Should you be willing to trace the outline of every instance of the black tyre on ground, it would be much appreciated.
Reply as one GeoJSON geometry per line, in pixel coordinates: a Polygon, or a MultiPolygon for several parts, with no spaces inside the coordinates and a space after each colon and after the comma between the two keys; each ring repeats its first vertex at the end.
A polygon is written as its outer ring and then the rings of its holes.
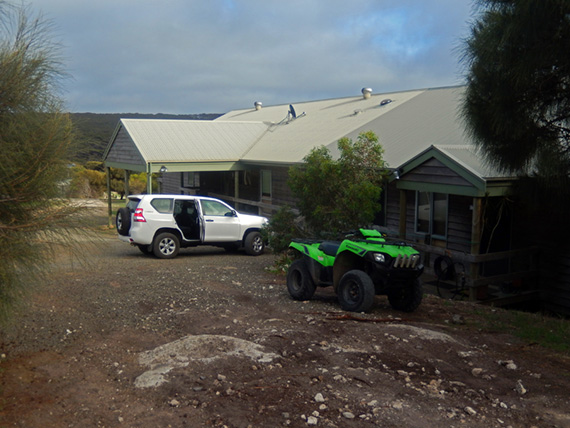
{"type": "Polygon", "coordinates": [[[264,250],[264,243],[261,234],[258,232],[251,232],[246,236],[244,244],[245,250],[247,254],[257,256],[263,254],[264,250]]]}
{"type": "Polygon", "coordinates": [[[294,260],[288,270],[287,277],[287,288],[292,298],[296,300],[308,300],[312,298],[315,292],[316,287],[307,267],[306,261],[302,259],[294,260]]]}
{"type": "Polygon", "coordinates": [[[159,234],[155,238],[153,244],[153,252],[156,257],[164,259],[174,258],[178,254],[180,247],[180,243],[178,238],[174,234],[167,232],[159,234]]]}
{"type": "Polygon", "coordinates": [[[128,235],[131,225],[131,216],[130,211],[127,207],[123,207],[118,210],[116,217],[116,227],[119,234],[124,236],[128,235]]]}
{"type": "Polygon", "coordinates": [[[146,245],[138,244],[137,246],[140,251],[144,254],[147,255],[152,254],[153,250],[153,246],[151,245],[146,245]]]}
{"type": "Polygon", "coordinates": [[[388,293],[388,299],[390,304],[394,309],[406,312],[413,312],[421,303],[423,296],[423,289],[421,281],[418,277],[410,284],[388,293]]]}
{"type": "Polygon", "coordinates": [[[356,312],[364,312],[370,309],[374,301],[375,292],[375,288],[371,278],[364,272],[360,270],[351,270],[344,274],[340,280],[337,292],[338,297],[341,308],[344,310],[356,312]]]}

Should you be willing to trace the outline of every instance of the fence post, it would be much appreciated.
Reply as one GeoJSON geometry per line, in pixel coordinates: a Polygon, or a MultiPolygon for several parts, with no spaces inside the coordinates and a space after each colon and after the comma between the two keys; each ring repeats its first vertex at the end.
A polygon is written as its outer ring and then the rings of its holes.
{"type": "MultiPolygon", "coordinates": [[[[480,254],[480,244],[482,229],[482,198],[474,197],[473,200],[472,228],[471,233],[471,255],[475,256],[480,254]]],[[[471,262],[469,271],[472,285],[479,276],[480,267],[478,262],[471,262]]],[[[479,296],[479,287],[475,287],[471,285],[469,289],[469,300],[474,301],[483,296],[479,296]]]]}

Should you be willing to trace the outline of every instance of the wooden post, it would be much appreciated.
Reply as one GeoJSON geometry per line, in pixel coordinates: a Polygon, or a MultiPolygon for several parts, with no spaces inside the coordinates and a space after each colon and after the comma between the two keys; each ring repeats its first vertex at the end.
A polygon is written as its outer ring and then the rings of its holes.
{"type": "Polygon", "coordinates": [[[106,167],[106,184],[107,190],[108,212],[108,224],[109,228],[113,228],[112,207],[111,186],[111,180],[110,167],[106,167]]]}
{"type": "Polygon", "coordinates": [[[400,190],[400,206],[399,211],[400,209],[399,218],[399,238],[406,239],[406,235],[407,207],[407,194],[406,190],[400,190]]]}
{"type": "Polygon", "coordinates": [[[152,180],[151,163],[147,164],[147,192],[148,194],[152,194],[152,180]]]}
{"type": "MultiPolygon", "coordinates": [[[[479,255],[480,251],[480,243],[482,231],[482,225],[483,221],[482,214],[482,207],[483,199],[475,197],[473,200],[472,227],[471,234],[471,255],[479,255]]],[[[483,297],[484,289],[479,290],[479,287],[470,287],[469,292],[469,297],[472,302],[483,297]]],[[[470,268],[470,277],[473,282],[479,277],[479,269],[480,267],[478,263],[471,263],[470,268]]]]}
{"type": "Polygon", "coordinates": [[[128,196],[130,193],[129,180],[130,182],[130,171],[126,170],[125,169],[124,176],[124,186],[125,196],[128,196]]]}

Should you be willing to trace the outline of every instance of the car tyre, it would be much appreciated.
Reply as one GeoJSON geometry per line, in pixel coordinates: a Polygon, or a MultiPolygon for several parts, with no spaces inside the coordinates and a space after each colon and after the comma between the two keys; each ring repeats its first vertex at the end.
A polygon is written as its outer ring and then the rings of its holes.
{"type": "Polygon", "coordinates": [[[153,243],[153,252],[156,257],[163,259],[168,259],[176,257],[178,253],[180,248],[180,244],[179,240],[175,235],[171,233],[165,232],[157,235],[153,243]]]}
{"type": "Polygon", "coordinates": [[[360,270],[350,270],[341,277],[338,287],[337,292],[340,305],[343,310],[354,312],[364,312],[370,309],[374,302],[375,288],[371,278],[364,272],[360,270]]]}
{"type": "Polygon", "coordinates": [[[316,287],[308,269],[306,261],[302,259],[294,260],[288,270],[287,277],[287,288],[289,293],[293,299],[302,301],[311,299],[315,292],[316,287]]]}
{"type": "Polygon", "coordinates": [[[261,233],[257,232],[250,232],[245,239],[245,249],[246,253],[250,255],[257,256],[263,254],[264,250],[264,244],[263,239],[261,233]]]}
{"type": "Polygon", "coordinates": [[[138,244],[137,246],[138,248],[143,254],[148,255],[153,253],[153,247],[152,245],[148,245],[138,244]]]}
{"type": "Polygon", "coordinates": [[[405,312],[413,312],[421,303],[423,296],[423,289],[421,281],[418,277],[410,284],[389,292],[387,297],[392,308],[405,312]]]}
{"type": "Polygon", "coordinates": [[[115,221],[117,230],[120,235],[127,236],[129,232],[131,225],[131,217],[130,210],[125,207],[118,209],[115,221]]]}

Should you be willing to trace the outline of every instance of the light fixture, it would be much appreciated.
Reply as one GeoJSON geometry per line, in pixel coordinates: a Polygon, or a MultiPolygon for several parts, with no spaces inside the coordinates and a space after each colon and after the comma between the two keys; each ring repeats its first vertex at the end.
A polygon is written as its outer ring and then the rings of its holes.
{"type": "Polygon", "coordinates": [[[163,167],[162,165],[159,171],[161,173],[166,173],[168,171],[167,167],[163,165],[163,167]]]}

